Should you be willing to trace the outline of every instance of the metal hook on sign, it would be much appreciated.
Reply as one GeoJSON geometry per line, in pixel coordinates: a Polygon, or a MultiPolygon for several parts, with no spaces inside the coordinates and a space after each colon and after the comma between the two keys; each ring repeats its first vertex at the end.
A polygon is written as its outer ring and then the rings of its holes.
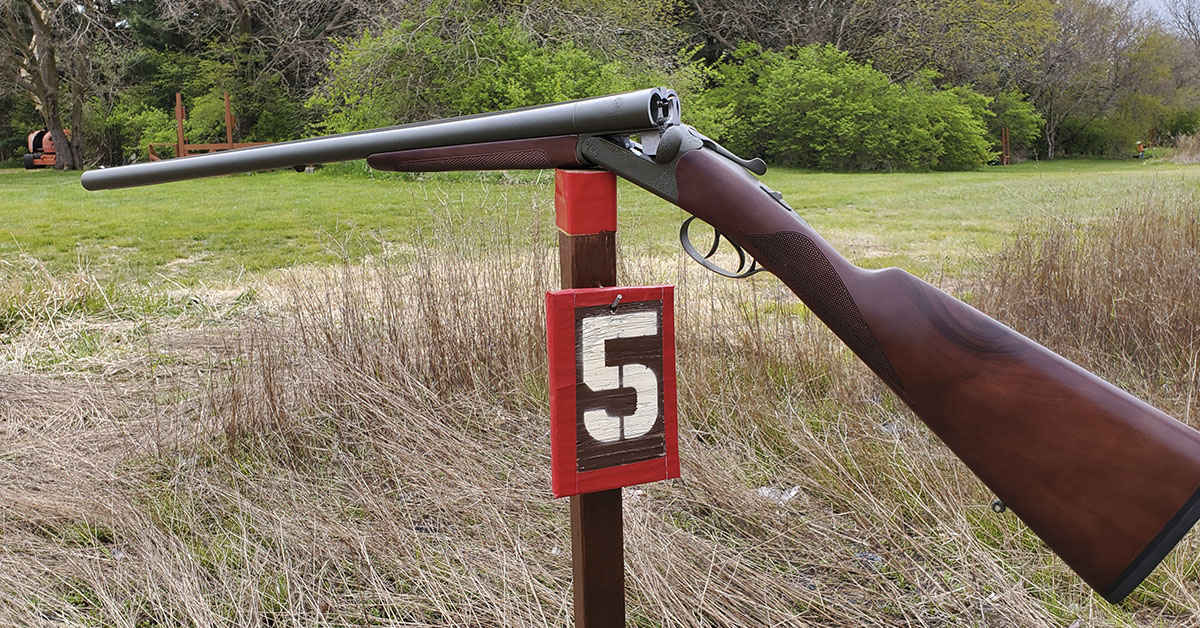
{"type": "Polygon", "coordinates": [[[623,298],[621,294],[617,294],[613,302],[609,307],[610,312],[615,313],[622,299],[623,298]]]}

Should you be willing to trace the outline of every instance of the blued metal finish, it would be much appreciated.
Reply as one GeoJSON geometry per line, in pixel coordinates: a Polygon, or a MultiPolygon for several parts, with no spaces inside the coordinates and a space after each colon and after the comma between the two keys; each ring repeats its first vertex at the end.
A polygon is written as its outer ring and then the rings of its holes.
{"type": "Polygon", "coordinates": [[[760,158],[754,158],[747,160],[736,155],[710,138],[689,127],[690,132],[701,139],[704,146],[710,148],[731,161],[760,176],[765,174],[767,170],[766,163],[760,158]]]}
{"type": "Polygon", "coordinates": [[[638,91],[589,99],[350,133],[177,159],[89,171],[83,174],[81,182],[89,190],[110,189],[319,163],[361,159],[373,154],[418,148],[573,134],[618,134],[660,129],[678,120],[679,101],[673,90],[653,88],[638,91]]]}
{"type": "MultiPolygon", "coordinates": [[[[653,159],[605,138],[587,137],[580,142],[581,158],[613,172],[671,202],[676,202],[679,192],[676,182],[676,164],[681,157],[691,151],[716,145],[713,141],[686,125],[673,126],[662,133],[653,159]]],[[[714,228],[714,240],[708,253],[700,253],[690,240],[688,229],[695,217],[684,222],[680,230],[680,241],[686,253],[704,267],[720,275],[731,278],[745,278],[764,270],[754,258],[749,258],[739,244],[714,228]],[[712,261],[722,239],[728,242],[738,256],[739,262],[736,270],[728,270],[712,261]]],[[[759,160],[742,160],[717,145],[718,154],[749,170],[765,173],[765,165],[759,160]]],[[[758,185],[787,210],[791,210],[780,194],[763,185],[758,185]]]]}
{"type": "Polygon", "coordinates": [[[676,202],[678,191],[675,174],[675,164],[680,156],[703,145],[699,139],[691,136],[683,126],[674,126],[663,133],[659,148],[669,147],[673,157],[668,161],[656,162],[627,147],[602,137],[585,137],[579,143],[579,155],[581,159],[615,173],[635,184],[671,202],[676,202]]]}

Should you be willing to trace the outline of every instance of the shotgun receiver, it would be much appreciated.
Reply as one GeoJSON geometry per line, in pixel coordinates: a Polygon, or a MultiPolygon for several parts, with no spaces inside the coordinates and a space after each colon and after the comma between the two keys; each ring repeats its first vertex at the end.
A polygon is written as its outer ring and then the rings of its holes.
{"type": "Polygon", "coordinates": [[[844,259],[772,190],[749,173],[765,173],[763,161],[740,159],[680,120],[680,100],[673,91],[658,88],[596,98],[373,130],[87,172],[81,178],[85,189],[97,190],[365,157],[373,169],[408,172],[499,169],[598,168],[613,172],[692,213],[680,233],[685,250],[706,267],[731,277],[746,276],[765,269],[775,274],[1062,559],[1109,602],[1118,603],[1148,575],[1200,517],[1200,433],[1170,417],[934,287],[899,269],[864,270],[844,259]],[[694,218],[710,224],[717,234],[713,248],[703,253],[689,241],[688,225],[694,218]],[[738,269],[724,270],[710,258],[722,237],[735,247],[743,262],[738,269]]]}

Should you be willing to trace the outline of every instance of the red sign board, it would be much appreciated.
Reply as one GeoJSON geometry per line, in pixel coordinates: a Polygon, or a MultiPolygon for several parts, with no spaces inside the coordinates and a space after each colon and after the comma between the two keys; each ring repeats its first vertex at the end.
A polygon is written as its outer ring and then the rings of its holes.
{"type": "Polygon", "coordinates": [[[550,375],[552,491],[557,498],[679,477],[673,299],[673,286],[566,289],[547,293],[547,326],[550,375]]]}

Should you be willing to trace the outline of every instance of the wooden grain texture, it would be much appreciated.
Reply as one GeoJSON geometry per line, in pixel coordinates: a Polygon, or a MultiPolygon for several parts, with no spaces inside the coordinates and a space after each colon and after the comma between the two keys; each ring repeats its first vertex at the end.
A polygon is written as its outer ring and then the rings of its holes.
{"type": "Polygon", "coordinates": [[[616,232],[607,232],[579,235],[569,235],[559,231],[559,254],[562,288],[590,288],[616,285],[616,232]]]}
{"type": "Polygon", "coordinates": [[[621,488],[572,496],[570,502],[572,527],[573,589],[576,628],[623,628],[625,621],[622,504],[621,488]]]}
{"type": "MultiPolygon", "coordinates": [[[[621,314],[641,312],[655,314],[657,335],[611,339],[605,342],[604,362],[611,366],[635,364],[647,367],[655,375],[655,399],[656,415],[653,425],[645,434],[635,437],[623,434],[618,440],[606,442],[593,437],[586,427],[585,415],[588,411],[601,410],[619,418],[634,415],[638,399],[636,390],[628,386],[594,392],[578,375],[576,386],[576,459],[577,471],[588,471],[620,466],[648,460],[665,458],[667,454],[665,419],[662,302],[644,301],[640,302],[623,302],[617,311],[621,314]]],[[[588,308],[580,307],[575,310],[576,358],[576,374],[584,373],[583,359],[585,352],[579,345],[583,342],[583,319],[595,316],[614,316],[607,304],[588,308]]]]}
{"type": "MultiPolygon", "coordinates": [[[[622,628],[625,623],[622,497],[620,488],[570,497],[575,628],[622,628]]],[[[612,231],[590,234],[570,235],[559,231],[559,248],[561,282],[562,288],[590,288],[616,285],[616,234],[612,231]]],[[[569,200],[556,201],[556,212],[572,212],[569,200]]],[[[571,177],[574,173],[558,171],[556,177],[571,177]]],[[[615,179],[612,188],[606,192],[616,196],[615,179]]]]}
{"type": "Polygon", "coordinates": [[[569,168],[582,166],[576,156],[577,136],[573,135],[547,137],[405,150],[370,155],[367,160],[369,166],[377,170],[403,172],[431,172],[452,171],[569,168]]]}
{"type": "MultiPolygon", "coordinates": [[[[554,497],[565,497],[679,477],[677,386],[674,332],[674,291],[672,286],[626,286],[622,287],[567,289],[546,293],[546,317],[549,378],[551,461],[551,486],[554,497]],[[595,438],[589,425],[588,412],[603,409],[614,418],[591,425],[603,431],[619,426],[623,441],[595,438]],[[594,366],[615,367],[621,388],[613,389],[609,380],[597,382],[594,371],[591,378],[598,390],[587,382],[585,361],[594,366]],[[656,419],[647,427],[647,370],[654,374],[656,419]],[[654,335],[620,334],[615,339],[608,333],[596,334],[598,329],[647,332],[647,314],[656,319],[654,335]],[[598,324],[585,331],[582,321],[622,321],[614,326],[598,324]],[[619,296],[621,301],[615,311],[610,307],[619,296]]],[[[609,370],[602,378],[613,376],[609,370]]]]}
{"type": "Polygon", "coordinates": [[[1109,601],[1118,601],[1140,582],[1200,515],[1196,500],[1200,486],[1200,434],[938,289],[899,269],[867,270],[851,265],[794,213],[782,209],[747,173],[705,149],[686,154],[677,167],[680,205],[734,239],[793,290],[1049,547],[1109,601]]]}

